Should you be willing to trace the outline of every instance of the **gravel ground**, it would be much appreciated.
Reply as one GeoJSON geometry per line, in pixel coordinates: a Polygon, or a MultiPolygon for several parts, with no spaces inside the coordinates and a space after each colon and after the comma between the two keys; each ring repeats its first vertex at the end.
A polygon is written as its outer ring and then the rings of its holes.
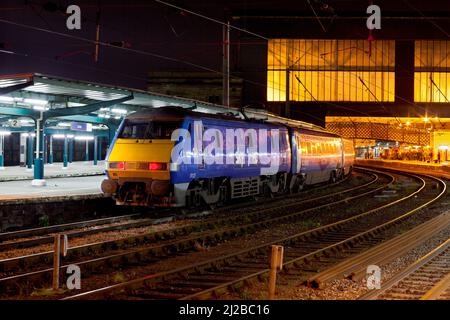
{"type": "MultiPolygon", "coordinates": [[[[143,235],[148,233],[166,230],[188,225],[197,222],[195,219],[183,219],[161,224],[122,230],[104,232],[81,237],[71,238],[68,245],[72,247],[110,240],[116,240],[128,237],[143,235]]],[[[269,205],[274,206],[279,202],[285,203],[299,201],[303,198],[316,197],[331,192],[335,192],[366,183],[372,179],[369,175],[365,174],[355,173],[352,177],[346,181],[335,186],[332,190],[320,188],[318,189],[311,189],[305,194],[300,194],[296,197],[286,199],[278,198],[273,199],[269,205]]],[[[45,252],[53,250],[53,244],[45,244],[26,248],[7,250],[0,252],[0,259],[8,259],[21,256],[45,252]]],[[[225,213],[221,213],[209,218],[203,218],[204,221],[213,220],[219,218],[223,218],[227,215],[238,213],[243,210],[255,210],[262,205],[256,202],[253,205],[249,204],[248,209],[244,208],[239,210],[233,209],[225,213]]],[[[88,227],[72,230],[68,233],[78,231],[94,229],[106,226],[105,224],[100,226],[88,227]]],[[[116,225],[125,224],[125,222],[119,222],[106,225],[116,225]]],[[[35,239],[40,237],[30,237],[26,238],[21,238],[21,240],[30,239],[35,239]]],[[[9,240],[4,242],[14,242],[14,240],[9,240]]],[[[224,211],[221,207],[220,211],[224,211]]]]}
{"type": "MultiPolygon", "coordinates": [[[[128,267],[125,269],[117,268],[115,272],[110,273],[106,275],[93,275],[83,280],[83,291],[89,290],[142,277],[153,273],[164,272],[172,269],[177,266],[183,266],[196,263],[210,259],[216,258],[248,248],[269,243],[288,236],[325,224],[338,220],[344,216],[350,214],[345,210],[344,209],[319,219],[304,219],[296,223],[288,223],[277,225],[270,229],[263,230],[221,243],[212,247],[205,247],[202,243],[196,246],[196,252],[187,253],[177,256],[161,260],[150,265],[137,267],[128,267]]],[[[382,199],[376,199],[373,201],[387,201],[382,199]]],[[[56,296],[52,298],[57,298],[61,296],[56,296]]],[[[46,295],[45,298],[51,298],[46,295]]]]}
{"type": "MultiPolygon", "coordinates": [[[[147,226],[135,228],[98,233],[82,237],[73,238],[69,239],[69,247],[74,247],[103,241],[123,239],[123,238],[147,234],[149,233],[173,229],[191,224],[195,221],[189,220],[177,220],[171,222],[147,226]]],[[[0,252],[0,260],[5,259],[49,251],[53,250],[53,244],[46,244],[28,248],[7,250],[0,252]]],[[[94,229],[97,227],[89,227],[85,229],[94,229]]]]}
{"type": "MultiPolygon", "coordinates": [[[[290,282],[287,284],[279,284],[284,282],[282,275],[279,279],[277,287],[277,299],[284,300],[354,300],[368,291],[365,279],[358,282],[345,279],[332,281],[323,285],[320,289],[309,288],[299,282],[290,282]]],[[[442,243],[450,237],[450,227],[443,230],[426,241],[386,265],[380,266],[382,271],[382,283],[388,280],[442,243]]],[[[252,287],[244,290],[238,294],[230,294],[222,298],[226,299],[267,299],[267,284],[263,283],[257,283],[252,287]]]]}
{"type": "MultiPolygon", "coordinates": [[[[185,254],[157,262],[157,263],[147,266],[128,268],[124,270],[119,268],[114,272],[107,275],[94,275],[82,280],[83,291],[110,284],[117,283],[130,279],[134,279],[151,273],[162,272],[172,268],[177,265],[185,265],[218,257],[235,252],[242,249],[267,243],[317,226],[313,221],[305,220],[297,223],[290,223],[279,225],[270,230],[263,230],[259,232],[225,242],[209,248],[199,243],[196,247],[197,252],[185,254]]],[[[132,235],[141,234],[149,232],[149,227],[118,231],[70,240],[71,246],[104,240],[117,239],[132,235]]],[[[161,230],[168,228],[178,227],[179,225],[175,226],[175,221],[170,223],[152,226],[154,231],[161,230]]],[[[357,176],[358,179],[350,179],[351,184],[359,185],[369,179],[361,179],[357,176]]],[[[337,212],[326,219],[336,220],[343,212],[337,212]]],[[[36,248],[17,250],[23,252],[17,254],[26,254],[24,250],[35,250],[36,248]]],[[[48,246],[41,251],[47,251],[52,246],[48,246]]],[[[177,223],[187,223],[183,219],[177,223]]],[[[36,298],[43,298],[42,296],[37,295],[36,298]]],[[[44,298],[52,298],[47,295],[44,298]]],[[[57,296],[52,297],[57,299],[57,296]]]]}

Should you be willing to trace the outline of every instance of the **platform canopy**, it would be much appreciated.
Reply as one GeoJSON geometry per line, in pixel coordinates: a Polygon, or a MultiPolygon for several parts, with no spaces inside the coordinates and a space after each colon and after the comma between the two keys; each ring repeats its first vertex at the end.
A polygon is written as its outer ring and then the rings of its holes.
{"type": "MultiPolygon", "coordinates": [[[[176,106],[195,109],[195,111],[209,113],[231,113],[240,118],[244,118],[243,114],[238,109],[196,100],[129,88],[93,83],[34,73],[27,74],[0,75],[0,116],[27,117],[35,118],[39,116],[40,112],[44,112],[47,123],[53,119],[61,120],[108,124],[118,124],[119,120],[131,112],[147,108],[155,108],[165,106],[176,106]]],[[[308,127],[317,127],[313,125],[283,118],[267,113],[263,110],[246,108],[245,113],[249,118],[264,119],[284,123],[291,123],[308,127]]]]}
{"type": "Polygon", "coordinates": [[[23,117],[35,115],[41,111],[45,111],[49,118],[64,118],[68,120],[98,123],[107,123],[121,118],[128,113],[145,108],[167,106],[178,106],[188,108],[196,107],[198,111],[203,112],[222,113],[231,111],[230,109],[210,103],[145,91],[68,79],[41,74],[31,73],[31,74],[0,75],[0,115],[23,117]]]}

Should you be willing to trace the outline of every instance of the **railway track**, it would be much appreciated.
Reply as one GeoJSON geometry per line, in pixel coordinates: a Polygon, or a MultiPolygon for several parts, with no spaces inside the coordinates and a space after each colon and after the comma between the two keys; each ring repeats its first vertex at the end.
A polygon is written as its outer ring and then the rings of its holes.
{"type": "Polygon", "coordinates": [[[446,185],[442,180],[431,177],[422,178],[414,176],[423,182],[422,186],[408,195],[384,205],[364,212],[348,218],[271,242],[235,253],[161,273],[149,274],[143,277],[122,283],[78,294],[65,299],[129,298],[134,299],[198,299],[216,297],[229,290],[235,290],[247,283],[256,280],[265,280],[268,274],[267,266],[269,259],[268,254],[271,245],[276,244],[285,246],[284,277],[306,278],[321,268],[325,268],[348,256],[362,251],[388,238],[392,228],[400,225],[422,209],[438,200],[446,191],[446,185]],[[418,194],[424,198],[420,204],[416,203],[418,194]],[[438,190],[434,187],[437,181],[440,186],[438,190]],[[410,205],[405,204],[408,199],[413,201],[410,205]]]}
{"type": "MultiPolygon", "coordinates": [[[[225,218],[212,224],[208,222],[138,237],[124,239],[117,241],[104,242],[70,249],[67,259],[67,263],[76,263],[83,268],[83,274],[104,269],[109,265],[124,264],[131,264],[139,262],[154,262],[167,256],[192,249],[196,243],[205,242],[212,244],[250,232],[267,227],[271,224],[292,221],[301,218],[304,214],[320,208],[324,208],[375,193],[386,187],[394,180],[393,176],[388,175],[384,177],[384,182],[379,186],[373,186],[378,180],[378,174],[372,173],[374,179],[364,184],[331,194],[305,200],[300,203],[296,201],[258,211],[240,215],[233,218],[225,218]],[[80,258],[84,255],[88,257],[108,250],[115,250],[120,252],[97,258],[85,260],[80,262],[80,258]],[[133,247],[144,242],[150,243],[166,241],[165,244],[129,250],[119,250],[128,247],[133,247]],[[312,203],[324,199],[328,201],[324,204],[305,209],[306,202],[312,203]],[[344,199],[343,196],[352,192],[359,192],[344,199]],[[188,237],[179,240],[171,240],[184,235],[188,237]],[[211,231],[199,232],[199,225],[204,229],[211,231]],[[260,219],[265,215],[271,219],[260,219]],[[224,224],[233,227],[223,228],[224,224]],[[358,189],[364,189],[362,193],[358,189]],[[284,213],[280,215],[280,209],[284,213]],[[188,236],[192,233],[196,234],[192,236],[188,236]],[[242,225],[243,221],[248,223],[242,225]],[[368,192],[365,188],[370,188],[368,192]],[[341,199],[337,200],[338,195],[341,199]],[[276,213],[275,217],[271,216],[276,213]]],[[[0,261],[0,270],[4,272],[17,272],[35,267],[34,271],[7,276],[0,279],[0,291],[4,293],[19,293],[23,288],[17,283],[23,283],[27,286],[38,286],[50,281],[52,269],[48,267],[52,260],[52,252],[37,254],[0,261]]]]}
{"type": "MultiPolygon", "coordinates": [[[[83,221],[37,228],[27,229],[9,232],[0,233],[0,251],[31,247],[44,244],[53,243],[54,239],[54,234],[65,232],[69,238],[83,237],[85,236],[113,231],[124,230],[148,226],[173,221],[178,217],[187,218],[205,217],[213,213],[217,215],[225,211],[229,211],[237,208],[242,209],[251,206],[266,204],[274,199],[265,199],[247,203],[230,205],[210,211],[185,213],[181,215],[171,214],[165,211],[158,213],[163,217],[153,218],[146,218],[145,214],[141,213],[83,221]],[[139,221],[134,221],[122,223],[119,222],[135,219],[139,221]]],[[[330,185],[321,186],[307,190],[299,196],[307,196],[308,194],[317,192],[323,189],[337,186],[348,179],[347,177],[330,185]]],[[[300,195],[289,195],[288,198],[294,198],[300,195]]],[[[376,175],[375,178],[372,182],[376,182],[376,175]]]]}
{"type": "Polygon", "coordinates": [[[450,299],[450,239],[438,246],[429,253],[395,276],[382,285],[381,289],[371,291],[361,297],[360,300],[372,300],[376,299],[387,300],[423,300],[450,299]]]}

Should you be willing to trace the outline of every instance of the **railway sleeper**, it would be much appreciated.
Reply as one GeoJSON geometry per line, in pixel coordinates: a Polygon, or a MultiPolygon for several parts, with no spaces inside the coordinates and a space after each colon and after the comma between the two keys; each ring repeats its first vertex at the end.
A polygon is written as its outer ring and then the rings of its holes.
{"type": "Polygon", "coordinates": [[[135,293],[131,296],[136,297],[138,297],[144,299],[168,299],[170,300],[179,299],[185,296],[185,294],[173,293],[154,291],[146,292],[148,291],[140,291],[135,293]]]}
{"type": "Polygon", "coordinates": [[[180,280],[178,281],[170,282],[169,281],[167,285],[171,286],[182,287],[188,287],[193,288],[204,289],[214,287],[221,284],[221,282],[208,282],[200,280],[200,281],[180,280]]]}

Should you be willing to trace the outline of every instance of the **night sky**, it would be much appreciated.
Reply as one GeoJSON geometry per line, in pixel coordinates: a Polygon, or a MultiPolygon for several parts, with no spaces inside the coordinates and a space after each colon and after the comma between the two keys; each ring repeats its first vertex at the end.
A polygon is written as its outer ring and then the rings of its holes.
{"type": "MultiPolygon", "coordinates": [[[[146,78],[149,71],[186,70],[202,71],[184,64],[153,57],[149,55],[126,51],[121,49],[100,47],[99,62],[94,62],[94,44],[0,22],[0,50],[13,53],[0,52],[0,74],[8,74],[36,72],[76,79],[143,89],[146,88],[146,78]]],[[[127,48],[148,52],[194,63],[217,70],[221,69],[221,57],[222,26],[184,13],[175,9],[166,7],[151,0],[146,1],[100,1],[100,40],[109,43],[125,42],[127,48]]],[[[30,1],[20,0],[14,1],[2,0],[0,6],[0,19],[89,39],[95,41],[96,15],[99,7],[97,1],[57,1],[40,0],[30,1]],[[70,3],[81,6],[82,18],[81,30],[67,30],[65,10],[70,3]]],[[[215,7],[206,5],[203,9],[201,5],[195,8],[208,15],[222,20],[223,12],[215,7]]],[[[178,5],[186,5],[181,0],[178,5]]]]}

